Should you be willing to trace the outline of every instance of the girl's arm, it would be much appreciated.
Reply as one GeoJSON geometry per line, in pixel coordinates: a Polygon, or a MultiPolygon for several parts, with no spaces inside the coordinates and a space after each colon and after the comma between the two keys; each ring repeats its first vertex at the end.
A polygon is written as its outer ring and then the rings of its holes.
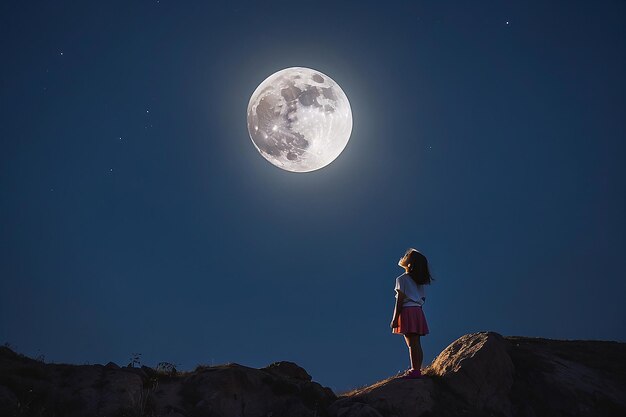
{"type": "Polygon", "coordinates": [[[392,322],[391,323],[391,328],[398,327],[398,319],[400,315],[402,307],[402,303],[405,297],[406,297],[404,293],[400,290],[396,290],[397,292],[396,302],[395,304],[392,322]]]}

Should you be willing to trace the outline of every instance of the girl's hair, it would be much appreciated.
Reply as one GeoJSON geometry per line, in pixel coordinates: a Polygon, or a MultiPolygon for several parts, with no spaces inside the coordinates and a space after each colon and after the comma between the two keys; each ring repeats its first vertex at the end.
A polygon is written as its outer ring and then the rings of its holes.
{"type": "Polygon", "coordinates": [[[406,253],[404,265],[406,272],[413,280],[417,285],[431,284],[431,281],[435,279],[430,274],[427,258],[421,253],[415,249],[409,248],[406,253]]]}

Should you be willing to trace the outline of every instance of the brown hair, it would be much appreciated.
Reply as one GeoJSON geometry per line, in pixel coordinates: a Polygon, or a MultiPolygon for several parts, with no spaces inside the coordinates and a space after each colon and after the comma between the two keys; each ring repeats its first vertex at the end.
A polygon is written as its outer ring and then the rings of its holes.
{"type": "Polygon", "coordinates": [[[424,255],[415,249],[409,248],[403,258],[404,262],[400,265],[405,268],[406,273],[412,278],[415,283],[419,285],[429,284],[435,279],[431,276],[427,259],[424,255]]]}

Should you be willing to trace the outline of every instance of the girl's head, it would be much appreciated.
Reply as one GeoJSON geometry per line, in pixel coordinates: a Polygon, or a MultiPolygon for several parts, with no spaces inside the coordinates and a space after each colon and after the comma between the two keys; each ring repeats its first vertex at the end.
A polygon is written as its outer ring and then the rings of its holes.
{"type": "Polygon", "coordinates": [[[421,253],[415,249],[409,248],[403,257],[399,260],[398,265],[404,268],[406,273],[419,285],[426,284],[430,284],[433,279],[430,273],[426,257],[421,253]]]}

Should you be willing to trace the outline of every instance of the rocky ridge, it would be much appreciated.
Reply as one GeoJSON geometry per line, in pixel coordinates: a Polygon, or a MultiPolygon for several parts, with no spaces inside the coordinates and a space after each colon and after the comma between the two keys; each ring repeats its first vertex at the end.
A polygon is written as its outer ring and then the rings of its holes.
{"type": "Polygon", "coordinates": [[[259,370],[234,363],[216,366],[199,366],[192,372],[177,372],[174,368],[157,370],[147,367],[120,367],[113,363],[98,365],[47,364],[17,353],[6,347],[0,347],[0,416],[71,416],[267,417],[361,417],[478,416],[528,417],[545,416],[625,416],[626,409],[626,343],[606,341],[559,340],[514,336],[503,336],[495,332],[479,332],[464,335],[445,348],[424,371],[425,379],[405,380],[392,377],[338,396],[330,389],[315,382],[304,369],[291,362],[277,362],[259,370]]]}

